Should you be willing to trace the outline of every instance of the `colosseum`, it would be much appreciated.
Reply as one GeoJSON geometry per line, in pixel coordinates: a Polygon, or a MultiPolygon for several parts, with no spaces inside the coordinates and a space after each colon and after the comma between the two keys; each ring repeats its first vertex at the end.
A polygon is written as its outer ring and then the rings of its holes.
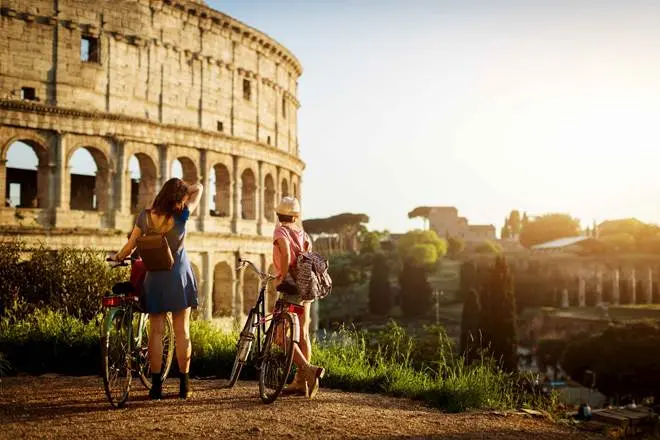
{"type": "Polygon", "coordinates": [[[251,259],[265,270],[270,269],[271,237],[275,223],[274,206],[279,197],[291,194],[300,197],[303,163],[300,159],[297,132],[297,81],[302,72],[300,63],[291,52],[265,34],[211,8],[199,0],[0,0],[0,194],[5,198],[0,207],[0,240],[18,236],[31,246],[95,248],[111,252],[120,248],[140,209],[150,204],[160,184],[173,176],[205,184],[205,197],[189,223],[186,245],[200,285],[200,315],[205,319],[228,322],[244,313],[254,302],[258,280],[248,272],[238,277],[233,269],[238,257],[251,259]],[[17,152],[33,161],[28,166],[11,163],[17,152]],[[93,169],[87,173],[77,165],[86,156],[93,169]]]}

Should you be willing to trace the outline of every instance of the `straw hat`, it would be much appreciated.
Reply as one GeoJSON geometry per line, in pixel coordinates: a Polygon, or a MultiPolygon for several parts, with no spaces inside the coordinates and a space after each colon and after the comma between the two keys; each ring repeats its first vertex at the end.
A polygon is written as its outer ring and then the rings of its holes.
{"type": "Polygon", "coordinates": [[[294,197],[290,196],[284,196],[276,208],[275,212],[281,215],[290,216],[294,216],[296,217],[300,215],[300,204],[298,200],[294,197]]]}

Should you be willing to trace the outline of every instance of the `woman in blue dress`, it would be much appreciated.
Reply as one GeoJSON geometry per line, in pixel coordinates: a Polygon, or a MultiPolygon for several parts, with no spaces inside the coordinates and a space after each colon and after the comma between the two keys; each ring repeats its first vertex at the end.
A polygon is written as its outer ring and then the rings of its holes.
{"type": "Polygon", "coordinates": [[[189,372],[191,353],[191,345],[189,328],[191,308],[198,306],[198,291],[195,277],[183,243],[186,232],[186,223],[190,215],[197,207],[201,198],[203,188],[201,184],[188,185],[180,179],[174,177],[165,183],[156,198],[150,210],[143,210],[138,217],[127,243],[113,258],[119,261],[127,257],[135,250],[137,239],[150,228],[154,231],[164,233],[174,258],[174,265],[170,271],[147,272],[144,284],[145,305],[150,321],[149,346],[149,356],[151,365],[152,387],[149,394],[152,399],[162,399],[161,367],[163,350],[162,343],[166,313],[172,312],[175,340],[175,350],[180,373],[180,397],[184,399],[190,397],[189,372]]]}

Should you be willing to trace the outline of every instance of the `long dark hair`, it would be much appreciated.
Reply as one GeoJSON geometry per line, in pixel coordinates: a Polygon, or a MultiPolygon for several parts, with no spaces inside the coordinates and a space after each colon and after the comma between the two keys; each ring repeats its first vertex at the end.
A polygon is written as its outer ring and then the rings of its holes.
{"type": "Polygon", "coordinates": [[[180,211],[177,206],[184,198],[188,193],[188,187],[185,182],[178,178],[172,178],[165,183],[156,197],[152,206],[152,211],[161,215],[172,216],[180,211]]]}

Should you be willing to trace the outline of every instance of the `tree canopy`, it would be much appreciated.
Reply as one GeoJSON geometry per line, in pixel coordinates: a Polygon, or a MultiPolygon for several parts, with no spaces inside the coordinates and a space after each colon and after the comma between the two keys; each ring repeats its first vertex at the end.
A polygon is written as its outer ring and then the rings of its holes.
{"type": "Polygon", "coordinates": [[[537,217],[531,220],[524,222],[520,233],[520,242],[523,246],[528,247],[554,240],[567,237],[580,236],[580,223],[578,219],[574,218],[567,214],[556,213],[552,213],[537,217]]]}
{"type": "Polygon", "coordinates": [[[418,230],[412,230],[401,236],[397,243],[397,248],[401,257],[405,260],[410,260],[414,263],[420,265],[433,265],[437,260],[445,255],[447,251],[447,241],[437,236],[435,231],[430,230],[426,231],[418,230]]]}
{"type": "Polygon", "coordinates": [[[430,212],[432,208],[427,206],[421,206],[415,208],[411,211],[408,214],[408,218],[412,219],[413,218],[423,217],[424,218],[428,218],[430,214],[430,212]]]}
{"type": "Polygon", "coordinates": [[[369,218],[366,214],[358,213],[344,213],[325,218],[317,218],[305,220],[303,222],[303,226],[306,232],[316,235],[326,233],[340,233],[349,228],[354,228],[358,229],[362,224],[369,222],[369,218]]]}

